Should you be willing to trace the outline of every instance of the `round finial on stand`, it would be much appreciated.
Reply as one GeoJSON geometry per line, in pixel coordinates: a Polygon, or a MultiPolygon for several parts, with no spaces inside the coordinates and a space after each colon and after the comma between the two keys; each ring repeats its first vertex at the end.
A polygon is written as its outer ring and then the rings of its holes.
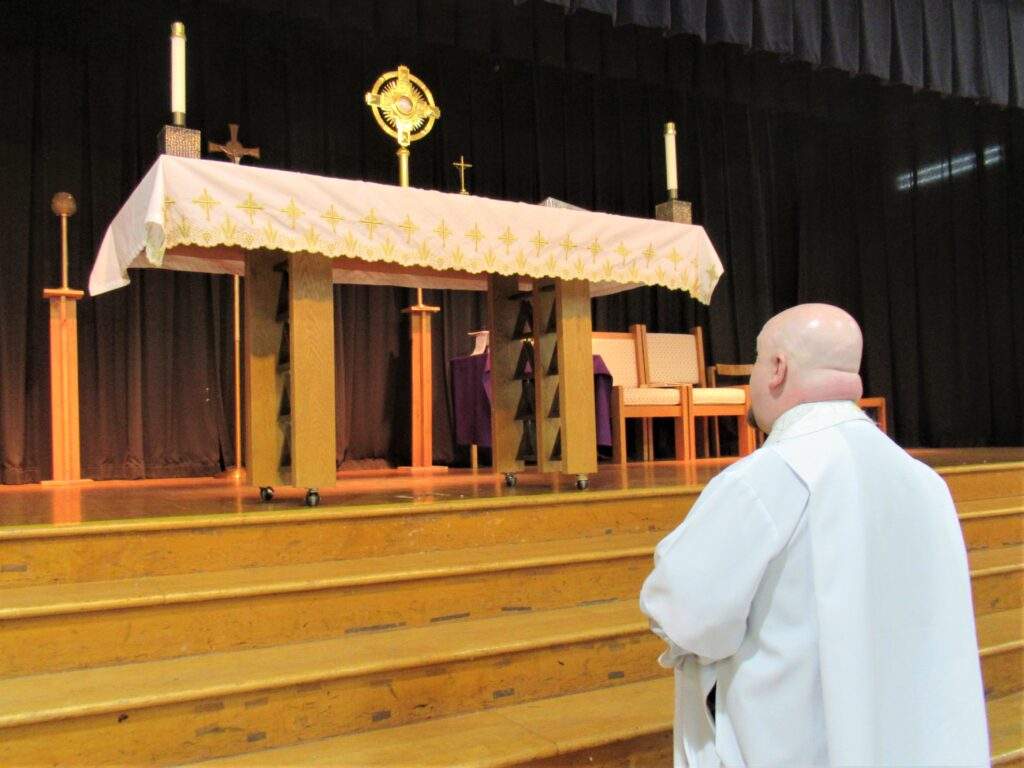
{"type": "Polygon", "coordinates": [[[69,192],[58,192],[53,197],[51,201],[51,210],[55,215],[67,217],[73,216],[77,210],[77,205],[74,197],[69,192]]]}
{"type": "Polygon", "coordinates": [[[68,218],[76,214],[77,206],[74,196],[67,192],[57,192],[51,200],[51,210],[60,218],[61,232],[61,263],[62,289],[68,289],[68,243],[67,226],[68,218]]]}

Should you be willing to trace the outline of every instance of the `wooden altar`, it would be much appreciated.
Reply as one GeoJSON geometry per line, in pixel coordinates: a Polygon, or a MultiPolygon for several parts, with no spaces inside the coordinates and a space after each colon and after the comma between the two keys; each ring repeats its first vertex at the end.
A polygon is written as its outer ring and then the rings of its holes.
{"type": "Polygon", "coordinates": [[[575,476],[580,489],[597,467],[590,332],[590,296],[647,284],[683,289],[706,303],[723,269],[702,227],[241,166],[217,162],[162,156],[131,195],[106,233],[89,282],[92,295],[127,285],[129,267],[148,267],[244,275],[246,452],[249,481],[269,500],[276,485],[307,488],[306,504],[319,503],[318,489],[335,484],[335,402],[332,282],[487,290],[492,356],[494,468],[511,484],[525,466],[575,476]]]}

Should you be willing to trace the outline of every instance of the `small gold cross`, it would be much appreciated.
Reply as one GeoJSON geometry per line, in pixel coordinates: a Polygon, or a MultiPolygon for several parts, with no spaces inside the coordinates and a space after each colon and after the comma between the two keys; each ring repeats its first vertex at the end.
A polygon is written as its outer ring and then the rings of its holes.
{"type": "Polygon", "coordinates": [[[473,167],[473,165],[465,162],[463,155],[460,154],[459,162],[453,162],[452,165],[458,169],[460,180],[460,194],[467,195],[469,194],[465,185],[465,176],[466,170],[473,167]]]}
{"type": "Polygon", "coordinates": [[[291,198],[289,205],[285,208],[281,209],[281,212],[286,214],[290,218],[291,222],[290,226],[294,231],[297,219],[304,216],[304,212],[296,206],[294,198],[291,198]]]}
{"type": "Polygon", "coordinates": [[[484,237],[477,224],[474,222],[474,227],[466,233],[466,237],[474,241],[474,250],[476,251],[480,242],[484,237]]]}
{"type": "Polygon", "coordinates": [[[411,219],[411,217],[407,214],[404,221],[398,226],[406,232],[406,243],[409,244],[412,236],[418,227],[411,219]]]}
{"type": "Polygon", "coordinates": [[[205,187],[202,195],[192,200],[192,202],[200,206],[204,209],[206,220],[210,221],[210,213],[213,207],[220,204],[217,200],[213,199],[209,194],[205,187]]]}
{"type": "Polygon", "coordinates": [[[530,242],[535,246],[537,254],[549,243],[542,235],[538,230],[536,235],[530,242]]]}
{"type": "Polygon", "coordinates": [[[336,227],[339,222],[344,221],[344,218],[337,212],[332,203],[330,207],[320,216],[330,224],[332,228],[332,232],[336,234],[336,227]]]}
{"type": "Polygon", "coordinates": [[[374,209],[371,209],[367,216],[360,220],[360,223],[366,224],[368,228],[368,235],[371,240],[373,239],[375,227],[381,225],[382,221],[376,218],[374,209]]]}
{"type": "Polygon", "coordinates": [[[258,147],[254,148],[246,148],[239,142],[237,137],[239,128],[238,124],[229,124],[230,140],[223,144],[209,142],[208,147],[209,152],[220,152],[226,155],[236,164],[240,164],[242,157],[249,156],[259,160],[261,151],[258,147]]]}
{"type": "Polygon", "coordinates": [[[568,259],[570,252],[578,246],[572,240],[567,233],[565,239],[558,245],[565,250],[565,258],[568,259]]]}
{"type": "Polygon", "coordinates": [[[263,210],[263,206],[255,201],[251,192],[250,192],[245,200],[236,206],[238,208],[244,210],[249,217],[250,221],[250,225],[254,224],[254,216],[257,211],[263,210]]]}
{"type": "Polygon", "coordinates": [[[507,226],[505,231],[500,235],[498,239],[505,244],[506,255],[508,255],[509,248],[513,243],[517,241],[517,237],[511,232],[510,227],[507,226]]]}
{"type": "Polygon", "coordinates": [[[443,218],[434,230],[434,231],[442,241],[442,247],[445,248],[447,239],[453,232],[447,226],[443,218]]]}

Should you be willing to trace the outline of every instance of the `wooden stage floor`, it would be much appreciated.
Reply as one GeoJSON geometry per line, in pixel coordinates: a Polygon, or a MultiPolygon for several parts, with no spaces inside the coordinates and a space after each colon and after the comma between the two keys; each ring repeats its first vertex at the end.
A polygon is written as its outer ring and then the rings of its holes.
{"type": "MultiPolygon", "coordinates": [[[[64,525],[108,521],[147,520],[170,517],[303,512],[303,489],[278,488],[275,499],[268,503],[259,502],[257,489],[226,479],[203,477],[132,481],[106,481],[67,487],[38,485],[0,486],[0,528],[42,525],[64,525]]],[[[334,488],[320,488],[322,501],[317,511],[339,506],[354,507],[454,502],[523,499],[541,496],[628,493],[640,496],[670,489],[698,491],[733,459],[717,459],[692,462],[664,462],[603,465],[591,479],[588,491],[575,490],[572,477],[523,473],[516,488],[508,489],[500,476],[487,470],[455,470],[440,474],[412,476],[398,471],[372,471],[345,473],[334,488]]],[[[1024,462],[1024,448],[913,449],[912,454],[941,471],[980,465],[1024,462]]]]}

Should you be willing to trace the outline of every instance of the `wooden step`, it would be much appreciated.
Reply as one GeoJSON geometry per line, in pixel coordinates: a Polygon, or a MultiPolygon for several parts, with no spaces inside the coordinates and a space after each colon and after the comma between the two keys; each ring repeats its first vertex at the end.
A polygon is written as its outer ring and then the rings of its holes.
{"type": "Polygon", "coordinates": [[[203,766],[358,766],[365,768],[401,766],[487,768],[522,765],[670,765],[673,709],[673,678],[662,678],[628,685],[546,699],[520,705],[371,732],[366,732],[202,763],[203,766]],[[623,744],[627,760],[612,761],[587,759],[623,744]],[[631,748],[647,741],[648,752],[639,754],[631,748]]]}
{"type": "Polygon", "coordinates": [[[4,590],[0,612],[0,677],[48,672],[328,638],[377,629],[412,626],[635,598],[651,566],[651,555],[661,532],[560,541],[503,545],[458,550],[113,581],[47,585],[4,590]]]}
{"type": "MultiPolygon", "coordinates": [[[[343,506],[245,513],[95,522],[64,526],[42,525],[0,527],[0,588],[214,571],[446,549],[588,537],[613,533],[668,532],[681,522],[702,488],[698,486],[675,486],[547,494],[535,493],[486,498],[343,506]]],[[[1024,492],[960,502],[965,538],[970,549],[1024,543],[1024,492]]]]}
{"type": "Polygon", "coordinates": [[[1017,608],[979,616],[976,620],[976,625],[986,697],[995,698],[1024,689],[1024,609],[1017,608]]]}
{"type": "Polygon", "coordinates": [[[971,572],[974,609],[976,615],[1013,608],[1020,608],[1024,602],[1024,545],[1013,545],[992,549],[969,551],[968,556],[971,572]]]}
{"type": "Polygon", "coordinates": [[[978,464],[936,468],[936,472],[945,480],[956,502],[1012,496],[1024,496],[1024,463],[1018,461],[987,464],[978,464]]]}
{"type": "MultiPolygon", "coordinates": [[[[665,678],[630,685],[549,699],[490,712],[481,712],[374,732],[361,733],[201,763],[204,768],[275,766],[359,765],[364,768],[406,765],[487,768],[521,765],[563,766],[572,765],[668,765],[671,761],[673,680],[665,678]],[[602,755],[617,752],[613,761],[601,760],[602,755]]],[[[993,765],[1007,766],[1024,759],[1024,694],[1018,693],[988,701],[987,710],[993,765]]]]}
{"type": "Polygon", "coordinates": [[[634,600],[616,603],[356,635],[328,640],[0,680],[0,765],[77,762],[86,754],[90,764],[157,764],[235,754],[368,729],[451,715],[648,679],[665,674],[655,663],[663,643],[651,633],[634,600]]]}
{"type": "Polygon", "coordinates": [[[0,587],[107,580],[304,563],[415,552],[658,531],[667,532],[680,523],[701,489],[693,486],[669,487],[545,494],[360,506],[327,506],[311,509],[92,523],[69,526],[27,526],[0,528],[0,587]]]}
{"type": "Polygon", "coordinates": [[[1024,496],[1018,495],[958,503],[957,506],[965,541],[968,549],[988,549],[1024,543],[1024,496]]]}
{"type": "Polygon", "coordinates": [[[988,722],[993,766],[1009,766],[1024,763],[1024,693],[1019,692],[990,701],[988,705],[988,722]]]}
{"type": "MultiPolygon", "coordinates": [[[[651,566],[652,551],[662,532],[507,545],[383,557],[100,582],[89,582],[7,589],[0,609],[0,677],[41,673],[328,638],[363,631],[487,617],[521,610],[540,610],[635,597],[651,566]]],[[[976,612],[981,614],[1020,606],[1024,583],[1024,546],[970,553],[976,612]]]]}

